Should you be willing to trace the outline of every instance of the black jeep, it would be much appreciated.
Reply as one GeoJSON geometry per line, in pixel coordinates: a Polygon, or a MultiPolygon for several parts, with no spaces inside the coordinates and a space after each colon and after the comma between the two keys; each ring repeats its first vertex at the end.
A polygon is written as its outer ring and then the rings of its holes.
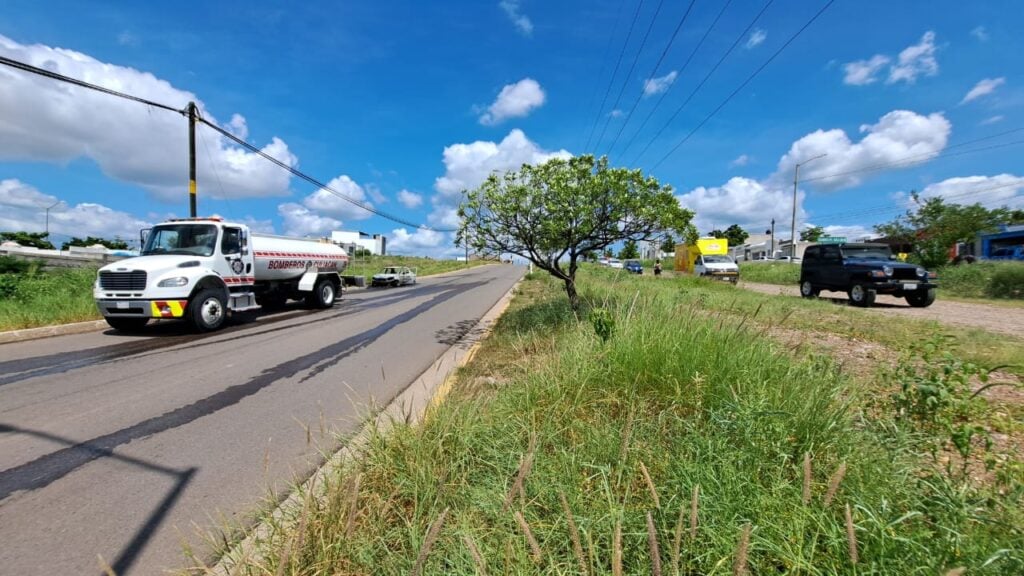
{"type": "Polygon", "coordinates": [[[935,273],[931,273],[919,266],[897,261],[886,244],[846,243],[842,244],[822,244],[811,246],[805,250],[801,267],[800,282],[801,295],[806,298],[814,298],[823,290],[847,292],[852,304],[865,307],[873,304],[877,293],[889,294],[904,298],[912,307],[927,307],[934,302],[936,295],[935,273]]]}

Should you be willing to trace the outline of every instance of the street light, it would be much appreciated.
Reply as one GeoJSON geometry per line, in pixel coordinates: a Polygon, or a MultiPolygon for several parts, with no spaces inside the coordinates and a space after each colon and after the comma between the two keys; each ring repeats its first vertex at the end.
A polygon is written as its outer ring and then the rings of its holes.
{"type": "Polygon", "coordinates": [[[795,229],[796,214],[797,192],[799,169],[801,165],[804,165],[814,160],[827,156],[827,152],[808,159],[800,163],[797,163],[795,167],[794,177],[793,200],[791,228],[791,247],[790,256],[792,262],[796,257],[796,243],[797,239],[795,229]]]}
{"type": "Polygon", "coordinates": [[[64,201],[58,200],[53,204],[45,208],[46,219],[45,222],[45,235],[48,239],[49,233],[49,211],[53,208],[62,203],[64,201]]]}

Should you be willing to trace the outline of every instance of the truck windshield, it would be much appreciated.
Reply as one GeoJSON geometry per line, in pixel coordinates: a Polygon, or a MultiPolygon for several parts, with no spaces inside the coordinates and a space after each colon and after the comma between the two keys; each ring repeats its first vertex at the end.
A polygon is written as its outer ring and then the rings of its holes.
{"type": "Polygon", "coordinates": [[[141,253],[143,255],[173,254],[184,255],[211,256],[214,252],[217,238],[217,226],[205,224],[176,224],[156,227],[152,230],[141,253]]]}
{"type": "Polygon", "coordinates": [[[867,259],[876,260],[887,260],[891,259],[891,250],[886,246],[843,246],[842,253],[845,258],[867,259]]]}
{"type": "Polygon", "coordinates": [[[715,263],[732,263],[731,257],[720,255],[706,255],[702,257],[706,264],[715,263]]]}

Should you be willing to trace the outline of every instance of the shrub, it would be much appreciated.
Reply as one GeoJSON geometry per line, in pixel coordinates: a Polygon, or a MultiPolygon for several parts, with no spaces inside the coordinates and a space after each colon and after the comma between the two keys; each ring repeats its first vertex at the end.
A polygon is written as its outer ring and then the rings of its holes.
{"type": "Polygon", "coordinates": [[[0,274],[25,274],[29,272],[33,265],[28,261],[9,256],[0,256],[0,274]]]}
{"type": "Polygon", "coordinates": [[[1007,263],[1000,266],[992,275],[986,288],[987,295],[994,298],[1024,299],[1024,264],[1012,263],[1007,263]]]}

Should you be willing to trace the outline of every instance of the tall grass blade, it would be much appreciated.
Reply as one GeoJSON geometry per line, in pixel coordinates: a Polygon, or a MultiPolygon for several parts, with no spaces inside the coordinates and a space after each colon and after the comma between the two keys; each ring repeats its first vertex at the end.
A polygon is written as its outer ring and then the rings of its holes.
{"type": "Polygon", "coordinates": [[[531,558],[535,564],[539,565],[543,559],[542,551],[530,528],[528,523],[520,511],[514,511],[514,516],[522,531],[531,551],[531,558]]]}
{"type": "Polygon", "coordinates": [[[411,573],[412,576],[419,576],[432,548],[436,541],[440,533],[449,510],[450,509],[446,507],[432,524],[429,529],[411,573]]]}
{"type": "Polygon", "coordinates": [[[825,507],[829,506],[837,492],[846,472],[846,463],[844,462],[839,467],[833,475],[830,481],[827,493],[824,499],[823,503],[825,507]]]}
{"type": "Polygon", "coordinates": [[[580,567],[581,574],[585,576],[589,573],[583,551],[577,526],[573,515],[563,491],[559,491],[559,497],[561,505],[567,521],[574,555],[580,567]]]}
{"type": "Polygon", "coordinates": [[[653,501],[656,508],[660,510],[660,502],[657,491],[647,468],[641,460],[639,464],[641,472],[653,501]]]}
{"type": "Polygon", "coordinates": [[[733,576],[743,576],[748,573],[747,566],[749,542],[752,526],[748,523],[743,526],[734,556],[733,576]]]}
{"type": "Polygon", "coordinates": [[[845,515],[846,531],[849,551],[850,561],[854,565],[858,563],[858,549],[850,505],[846,503],[845,508],[845,515]]]}
{"type": "Polygon", "coordinates": [[[646,521],[647,525],[649,549],[652,565],[652,576],[662,576],[662,571],[660,553],[656,529],[653,518],[649,510],[646,514],[646,521]]]}

